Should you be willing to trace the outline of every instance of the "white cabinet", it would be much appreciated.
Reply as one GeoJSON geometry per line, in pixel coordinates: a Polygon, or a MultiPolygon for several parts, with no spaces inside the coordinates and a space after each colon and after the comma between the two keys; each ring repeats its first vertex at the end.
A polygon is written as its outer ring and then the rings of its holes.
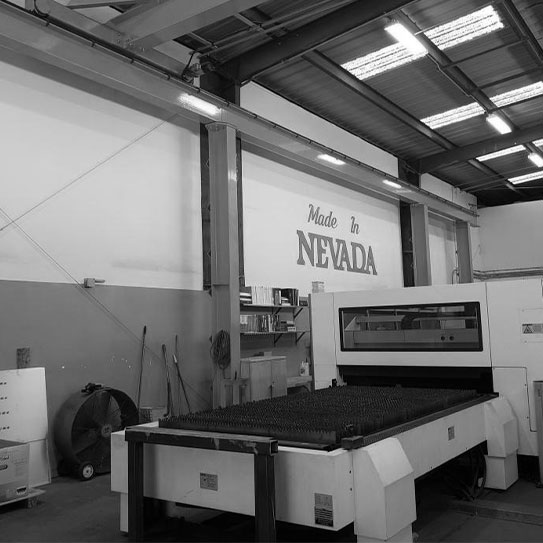
{"type": "Polygon", "coordinates": [[[287,380],[286,357],[282,356],[259,356],[241,359],[241,378],[246,381],[242,394],[243,401],[252,401],[287,395],[287,380]]]}

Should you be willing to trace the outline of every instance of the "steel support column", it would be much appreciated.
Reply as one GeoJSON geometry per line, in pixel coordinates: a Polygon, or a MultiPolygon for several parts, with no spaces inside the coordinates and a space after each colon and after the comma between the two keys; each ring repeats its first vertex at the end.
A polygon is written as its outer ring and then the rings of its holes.
{"type": "Polygon", "coordinates": [[[426,205],[416,204],[411,205],[411,220],[412,232],[413,254],[414,280],[416,286],[426,286],[432,284],[431,273],[431,265],[429,243],[428,214],[428,209],[426,205]]]}
{"type": "Polygon", "coordinates": [[[209,159],[210,193],[212,315],[212,330],[213,336],[221,330],[228,332],[230,337],[230,366],[224,370],[216,367],[213,385],[213,407],[224,406],[229,402],[239,403],[240,352],[239,299],[239,255],[238,232],[238,201],[237,180],[236,129],[225,123],[212,123],[207,126],[209,134],[209,159]],[[232,395],[230,400],[226,393],[226,384],[231,384],[232,395]]]}
{"type": "Polygon", "coordinates": [[[457,260],[458,264],[458,278],[460,283],[473,283],[473,276],[472,253],[471,248],[470,225],[464,221],[455,221],[456,229],[457,260]]]}

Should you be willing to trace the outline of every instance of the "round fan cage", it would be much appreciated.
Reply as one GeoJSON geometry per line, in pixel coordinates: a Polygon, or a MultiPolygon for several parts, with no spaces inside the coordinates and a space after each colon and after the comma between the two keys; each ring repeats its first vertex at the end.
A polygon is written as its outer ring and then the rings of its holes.
{"type": "Polygon", "coordinates": [[[62,458],[58,466],[59,474],[77,474],[83,481],[91,478],[96,474],[111,472],[111,434],[128,426],[138,424],[138,411],[133,401],[124,392],[107,387],[93,386],[88,386],[80,392],[72,395],[62,406],[55,421],[54,434],[56,446],[62,458]]]}

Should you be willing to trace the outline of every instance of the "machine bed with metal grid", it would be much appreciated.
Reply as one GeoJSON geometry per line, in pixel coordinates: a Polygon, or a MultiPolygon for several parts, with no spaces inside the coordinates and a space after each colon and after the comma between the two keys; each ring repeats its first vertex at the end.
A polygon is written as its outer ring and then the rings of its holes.
{"type": "Polygon", "coordinates": [[[341,446],[349,448],[349,438],[357,437],[359,444],[367,444],[424,423],[443,415],[489,399],[494,395],[479,394],[474,390],[462,390],[427,388],[408,388],[396,386],[339,386],[318,390],[313,393],[279,397],[179,416],[164,418],[159,421],[159,427],[237,434],[245,434],[274,437],[283,445],[287,445],[332,450],[341,446]]]}

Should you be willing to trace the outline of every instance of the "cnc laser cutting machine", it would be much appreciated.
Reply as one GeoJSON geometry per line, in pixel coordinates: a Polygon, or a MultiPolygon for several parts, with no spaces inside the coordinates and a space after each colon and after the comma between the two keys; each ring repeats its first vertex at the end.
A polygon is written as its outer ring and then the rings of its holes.
{"type": "MultiPolygon", "coordinates": [[[[353,523],[357,541],[412,541],[411,525],[416,516],[414,479],[477,446],[486,443],[486,487],[506,489],[517,479],[517,452],[537,454],[537,442],[530,410],[530,382],[539,377],[537,359],[543,340],[542,280],[318,294],[311,297],[312,349],[316,391],[302,398],[282,397],[164,420],[147,426],[136,427],[145,440],[145,455],[141,458],[142,481],[140,490],[146,496],[166,501],[256,516],[255,492],[258,494],[256,463],[252,462],[258,444],[253,436],[269,436],[279,441],[271,469],[274,519],[334,531],[353,523]],[[220,450],[228,434],[255,446],[255,450],[220,450]],[[202,449],[180,445],[180,437],[194,441],[199,431],[207,440],[211,436],[211,448],[202,449]]],[[[129,531],[129,455],[124,431],[112,435],[112,490],[120,492],[121,530],[129,531]]]]}

